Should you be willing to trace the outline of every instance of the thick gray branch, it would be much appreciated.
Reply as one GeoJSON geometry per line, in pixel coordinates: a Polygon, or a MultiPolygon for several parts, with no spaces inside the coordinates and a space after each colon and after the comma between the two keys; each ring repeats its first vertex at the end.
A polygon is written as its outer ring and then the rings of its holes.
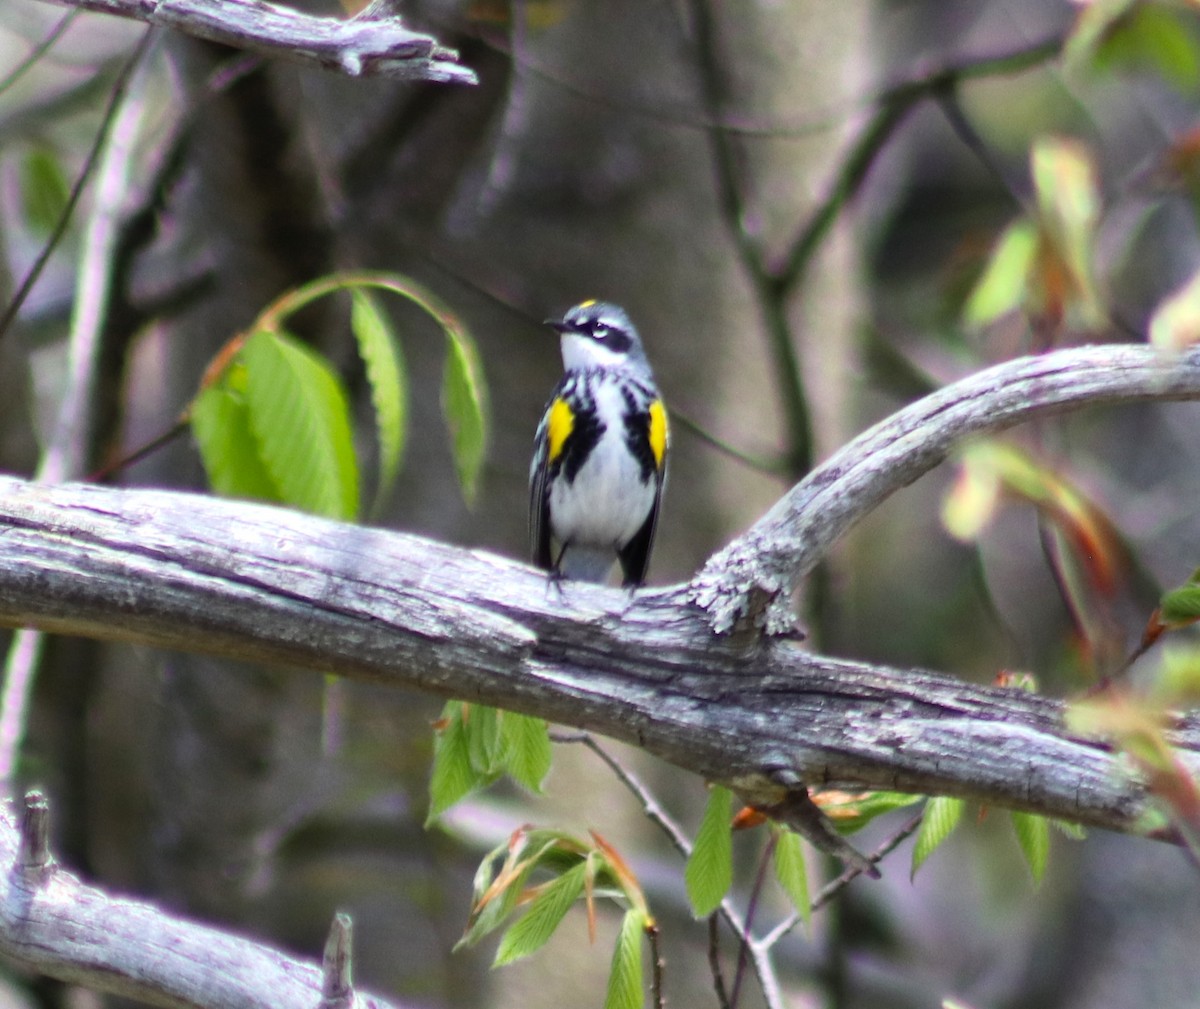
{"type": "MultiPolygon", "coordinates": [[[[8,803],[0,807],[0,952],[7,961],[59,979],[171,1009],[256,1009],[265,1005],[285,1009],[319,1009],[324,1003],[322,967],[299,961],[250,940],[171,917],[149,904],[113,897],[85,885],[39,851],[36,865],[27,852],[31,844],[44,845],[44,831],[20,826],[8,803]]],[[[337,1009],[387,1009],[392,1003],[344,989],[337,1009]]]]}
{"type": "MultiPolygon", "coordinates": [[[[339,524],[273,508],[160,491],[120,491],[81,485],[48,487],[0,477],[0,623],[284,663],[502,706],[623,739],[710,779],[730,783],[753,801],[772,806],[796,781],[953,794],[1120,830],[1134,830],[1147,798],[1106,745],[1067,732],[1059,702],[1013,690],[983,688],[920,671],[883,669],[811,655],[787,641],[746,632],[717,636],[685,586],[629,594],[582,584],[548,587],[544,574],[514,561],[396,533],[339,524]]],[[[1200,724],[1185,720],[1173,737],[1188,765],[1200,771],[1200,724]]]]}
{"type": "Polygon", "coordinates": [[[788,631],[792,626],[791,595],[798,583],[826,554],[833,542],[886,498],[933,468],[954,448],[973,435],[993,434],[1035,417],[1088,405],[1108,405],[1141,400],[1200,399],[1200,347],[1185,355],[1166,354],[1145,346],[1108,345],[1070,349],[1003,363],[955,383],[907,407],[869,429],[816,468],[749,531],[711,559],[694,583],[693,599],[708,612],[713,627],[724,633],[746,618],[774,633],[788,631]]]}
{"type": "Polygon", "coordinates": [[[65,5],[139,20],[263,55],[313,63],[352,76],[383,76],[407,80],[477,84],[474,72],[458,64],[456,51],[441,46],[434,37],[407,29],[385,4],[372,4],[355,17],[344,19],[320,17],[260,0],[52,0],[65,5]]]}

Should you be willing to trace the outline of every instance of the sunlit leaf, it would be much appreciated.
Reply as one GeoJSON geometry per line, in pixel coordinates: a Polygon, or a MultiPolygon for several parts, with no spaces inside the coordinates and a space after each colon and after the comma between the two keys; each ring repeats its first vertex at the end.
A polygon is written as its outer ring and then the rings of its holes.
{"type": "Polygon", "coordinates": [[[485,390],[477,350],[465,331],[446,329],[447,349],[443,376],[442,407],[451,435],[453,455],[464,498],[470,503],[474,501],[483,460],[486,436],[485,417],[485,390]]]}
{"type": "Polygon", "coordinates": [[[1167,4],[1158,2],[1140,2],[1127,5],[1119,17],[1112,19],[1096,40],[1091,56],[1092,65],[1096,70],[1135,73],[1155,72],[1185,96],[1192,97],[1200,85],[1200,57],[1197,52],[1197,35],[1193,19],[1182,11],[1172,10],[1167,4]]]}
{"type": "Polygon", "coordinates": [[[828,789],[814,792],[811,798],[830,819],[840,833],[851,834],[861,829],[875,818],[919,802],[923,797],[919,795],[886,791],[876,791],[856,793],[828,789]]]}
{"type": "Polygon", "coordinates": [[[481,775],[493,778],[497,777],[505,770],[505,743],[501,730],[500,721],[501,713],[494,708],[485,705],[464,704],[462,708],[462,723],[467,742],[472,768],[481,775]]]}
{"type": "Polygon", "coordinates": [[[1022,812],[1011,812],[1010,816],[1022,853],[1029,868],[1035,884],[1040,884],[1044,876],[1049,854],[1049,825],[1046,817],[1022,812]]]}
{"type": "Polygon", "coordinates": [[[1185,626],[1200,620],[1200,570],[1194,572],[1187,583],[1165,592],[1160,601],[1159,617],[1167,627],[1173,629],[1185,626]]]}
{"type": "Polygon", "coordinates": [[[22,212],[27,225],[33,230],[44,235],[53,231],[66,207],[70,196],[70,186],[60,160],[56,153],[48,147],[39,145],[32,148],[26,153],[20,164],[20,191],[22,212]]]}
{"type": "Polygon", "coordinates": [[[922,820],[913,849],[910,875],[914,877],[925,860],[949,837],[960,821],[965,804],[962,799],[946,796],[936,796],[930,798],[926,803],[922,820]]]}
{"type": "Polygon", "coordinates": [[[1095,328],[1104,323],[1103,303],[1095,280],[1094,255],[1101,204],[1099,181],[1091,154],[1082,143],[1065,138],[1043,138],[1035,143],[1032,154],[1032,172],[1039,213],[1039,249],[1031,283],[1031,310],[1036,315],[1057,319],[1065,317],[1074,325],[1095,328]]]}
{"type": "Polygon", "coordinates": [[[1002,234],[994,249],[983,274],[964,305],[964,322],[971,327],[981,327],[989,324],[1004,315],[1024,308],[1038,243],[1036,226],[1028,220],[1019,220],[1010,225],[1002,234]]]}
{"type": "Polygon", "coordinates": [[[247,340],[239,355],[247,373],[245,391],[250,420],[265,465],[286,504],[315,514],[350,520],[358,514],[358,467],[354,454],[348,402],[341,382],[325,360],[294,339],[278,332],[258,331],[247,340]]]}
{"type": "Polygon", "coordinates": [[[376,511],[390,492],[402,465],[407,429],[407,371],[400,343],[389,322],[373,295],[360,287],[352,291],[351,324],[367,374],[375,416],[379,456],[380,473],[372,512],[376,511]]]}
{"type": "Polygon", "coordinates": [[[729,790],[720,786],[713,786],[710,791],[704,816],[685,870],[685,883],[693,911],[697,917],[706,917],[718,907],[732,883],[732,843],[731,824],[733,795],[729,790]]]}
{"type": "Polygon", "coordinates": [[[1200,341],[1200,271],[1197,271],[1185,284],[1170,295],[1156,307],[1149,324],[1150,341],[1153,346],[1169,351],[1181,350],[1200,341]]]}
{"type": "Polygon", "coordinates": [[[642,939],[645,929],[645,917],[637,911],[632,909],[624,915],[612,958],[604,1009],[642,1009],[645,997],[642,956],[642,939]]]}
{"type": "Polygon", "coordinates": [[[530,955],[543,946],[556,929],[570,907],[583,893],[586,864],[581,862],[545,886],[529,904],[528,909],[503,935],[492,966],[501,966],[530,955]]]}
{"type": "Polygon", "coordinates": [[[217,493],[225,496],[267,501],[280,501],[281,497],[259,455],[244,397],[225,381],[203,389],[193,402],[189,414],[190,424],[210,485],[217,493]]]}
{"type": "Polygon", "coordinates": [[[1154,699],[1164,707],[1200,707],[1200,646],[1193,645],[1188,647],[1170,648],[1163,654],[1161,664],[1154,681],[1154,699]]]}
{"type": "Polygon", "coordinates": [[[545,779],[551,767],[552,753],[548,726],[545,720],[505,711],[501,717],[501,727],[506,745],[505,756],[505,768],[515,781],[535,793],[540,793],[545,779]]]}
{"type": "Polygon", "coordinates": [[[812,907],[809,893],[807,871],[801,838],[792,831],[777,829],[777,837],[773,855],[775,876],[794,907],[807,925],[811,923],[812,907]]]}
{"type": "Polygon", "coordinates": [[[461,717],[462,703],[451,700],[445,707],[443,713],[443,728],[436,734],[433,764],[430,782],[430,807],[426,822],[427,826],[444,812],[466,796],[490,783],[494,778],[479,772],[473,765],[468,737],[461,717]]]}

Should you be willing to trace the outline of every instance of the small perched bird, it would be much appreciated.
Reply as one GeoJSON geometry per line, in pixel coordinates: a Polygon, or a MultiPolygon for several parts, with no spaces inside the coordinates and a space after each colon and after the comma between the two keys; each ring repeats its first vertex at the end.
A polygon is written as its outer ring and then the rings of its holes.
{"type": "Polygon", "coordinates": [[[559,332],[565,373],[554,390],[536,434],[530,477],[530,536],[534,563],[557,576],[596,582],[605,581],[615,561],[619,559],[626,588],[643,584],[653,543],[666,474],[669,435],[667,415],[637,331],[623,308],[607,303],[588,300],[546,323],[559,332]]]}

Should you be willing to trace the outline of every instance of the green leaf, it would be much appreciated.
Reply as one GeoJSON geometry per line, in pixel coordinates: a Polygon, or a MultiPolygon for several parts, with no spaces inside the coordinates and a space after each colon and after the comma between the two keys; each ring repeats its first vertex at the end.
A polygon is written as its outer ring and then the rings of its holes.
{"type": "Polygon", "coordinates": [[[816,792],[813,796],[815,802],[831,820],[840,834],[851,834],[861,829],[877,817],[914,804],[922,800],[920,795],[887,791],[876,791],[863,793],[827,792],[816,792]]]}
{"type": "Polygon", "coordinates": [[[1160,611],[1159,618],[1168,628],[1175,629],[1189,625],[1200,619],[1200,584],[1193,581],[1164,593],[1160,601],[1160,611]]]}
{"type": "Polygon", "coordinates": [[[53,150],[48,147],[39,145],[34,147],[27,152],[20,165],[20,191],[23,216],[30,229],[44,235],[53,231],[65,209],[70,197],[70,188],[60,160],[53,150]]]}
{"type": "Polygon", "coordinates": [[[1038,815],[1013,811],[1010,815],[1020,848],[1030,869],[1035,884],[1040,884],[1044,876],[1049,854],[1049,825],[1046,818],[1038,815]]]}
{"type": "Polygon", "coordinates": [[[965,806],[963,799],[941,796],[935,796],[927,801],[913,851],[910,877],[914,877],[921,865],[949,836],[958,824],[965,806]]]}
{"type": "Polygon", "coordinates": [[[1104,32],[1096,36],[1091,56],[1094,69],[1129,73],[1156,72],[1181,94],[1192,97],[1200,85],[1200,66],[1194,20],[1182,11],[1175,12],[1162,3],[1125,3],[1119,17],[1110,19],[1104,32]]]}
{"type": "Polygon", "coordinates": [[[604,1009],[642,1009],[645,999],[643,977],[642,952],[642,937],[645,930],[645,918],[640,912],[630,909],[625,913],[612,960],[604,1009]]]}
{"type": "Polygon", "coordinates": [[[968,299],[964,309],[964,323],[970,327],[979,328],[989,324],[1004,315],[1021,309],[1024,305],[1038,244],[1036,226],[1029,220],[1017,220],[1004,231],[994,249],[988,264],[968,299]]]}
{"type": "Polygon", "coordinates": [[[440,815],[466,796],[494,780],[477,772],[472,763],[469,743],[463,724],[461,702],[451,701],[444,706],[442,717],[443,727],[436,737],[433,763],[430,782],[430,807],[426,822],[427,827],[440,815]]]}
{"type": "Polygon", "coordinates": [[[733,795],[729,790],[720,786],[713,786],[710,791],[704,816],[685,870],[686,887],[693,910],[697,917],[706,917],[717,908],[732,884],[732,843],[731,824],[733,795]]]}
{"type": "Polygon", "coordinates": [[[210,485],[215,492],[224,496],[278,502],[281,497],[259,455],[244,397],[223,380],[202,390],[193,402],[190,411],[190,424],[210,485]]]}
{"type": "Polygon", "coordinates": [[[407,371],[400,344],[376,299],[364,289],[356,288],[351,291],[352,301],[351,324],[366,371],[375,415],[380,471],[372,512],[376,512],[390,492],[401,467],[406,439],[408,398],[407,371]]]}
{"type": "Polygon", "coordinates": [[[534,718],[511,712],[503,712],[501,716],[501,726],[506,745],[505,763],[507,771],[519,784],[535,793],[541,793],[543,783],[551,767],[552,753],[548,725],[544,719],[534,718]]]}
{"type": "Polygon", "coordinates": [[[492,966],[501,966],[530,955],[543,946],[556,929],[570,907],[583,893],[586,863],[581,862],[544,887],[530,903],[528,909],[507,931],[501,941],[492,966]]]}
{"type": "Polygon", "coordinates": [[[461,708],[463,729],[468,742],[468,749],[472,768],[481,775],[496,779],[505,769],[505,746],[500,727],[500,713],[494,708],[477,704],[468,704],[461,708]]]}
{"type": "Polygon", "coordinates": [[[442,392],[442,410],[451,435],[453,452],[460,485],[465,500],[470,504],[474,501],[483,460],[486,438],[485,413],[485,388],[477,351],[465,330],[446,328],[447,350],[444,368],[442,392]]]}
{"type": "Polygon", "coordinates": [[[773,858],[776,877],[788,897],[807,925],[811,924],[812,907],[809,893],[807,873],[801,838],[789,830],[777,829],[777,837],[773,858]]]}
{"type": "Polygon", "coordinates": [[[347,520],[357,516],[359,504],[358,466],[354,455],[348,401],[340,380],[325,360],[286,334],[262,330],[251,336],[238,355],[246,370],[246,401],[262,459],[287,504],[320,515],[347,520]]]}
{"type": "Polygon", "coordinates": [[[1159,303],[1152,316],[1149,325],[1150,343],[1160,349],[1170,351],[1180,351],[1200,341],[1200,271],[1196,271],[1185,284],[1159,303]]]}
{"type": "Polygon", "coordinates": [[[1082,841],[1086,839],[1087,835],[1086,828],[1080,824],[1055,818],[1049,821],[1052,826],[1065,836],[1073,840],[1082,841]]]}

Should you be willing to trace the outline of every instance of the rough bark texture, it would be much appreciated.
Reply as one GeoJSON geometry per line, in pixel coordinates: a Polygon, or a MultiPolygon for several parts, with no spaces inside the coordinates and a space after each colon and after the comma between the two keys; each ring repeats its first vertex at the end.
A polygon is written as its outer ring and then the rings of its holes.
{"type": "MultiPolygon", "coordinates": [[[[984,688],[916,670],[889,670],[809,654],[787,637],[772,637],[744,621],[729,633],[715,634],[711,585],[721,583],[762,545],[763,564],[793,573],[861,515],[941,459],[955,439],[1073,404],[1200,396],[1200,355],[1169,358],[1142,347],[1082,348],[1011,362],[947,388],[869,430],[792,491],[763,521],[711,562],[692,585],[628,594],[581,585],[548,586],[543,575],[511,560],[402,534],[342,525],[266,507],[156,491],[117,491],[85,486],[42,487],[9,478],[0,484],[0,622],[49,630],[306,667],[510,708],[620,738],[708,778],[730,784],[752,801],[771,805],[793,784],[859,786],[956,795],[1122,831],[1134,830],[1147,802],[1143,789],[1104,742],[1078,738],[1064,728],[1061,702],[1013,690],[984,688]]],[[[1200,771],[1200,723],[1182,718],[1172,738],[1187,765],[1200,771]]],[[[756,575],[735,582],[747,607],[783,586],[756,575]]]]}
{"type": "Polygon", "coordinates": [[[440,45],[434,37],[407,29],[385,4],[370,5],[355,17],[343,20],[316,16],[257,0],[54,0],[68,6],[135,19],[241,49],[300,62],[308,62],[355,77],[373,75],[409,80],[464,83],[476,83],[475,72],[458,64],[456,52],[440,45]]]}

